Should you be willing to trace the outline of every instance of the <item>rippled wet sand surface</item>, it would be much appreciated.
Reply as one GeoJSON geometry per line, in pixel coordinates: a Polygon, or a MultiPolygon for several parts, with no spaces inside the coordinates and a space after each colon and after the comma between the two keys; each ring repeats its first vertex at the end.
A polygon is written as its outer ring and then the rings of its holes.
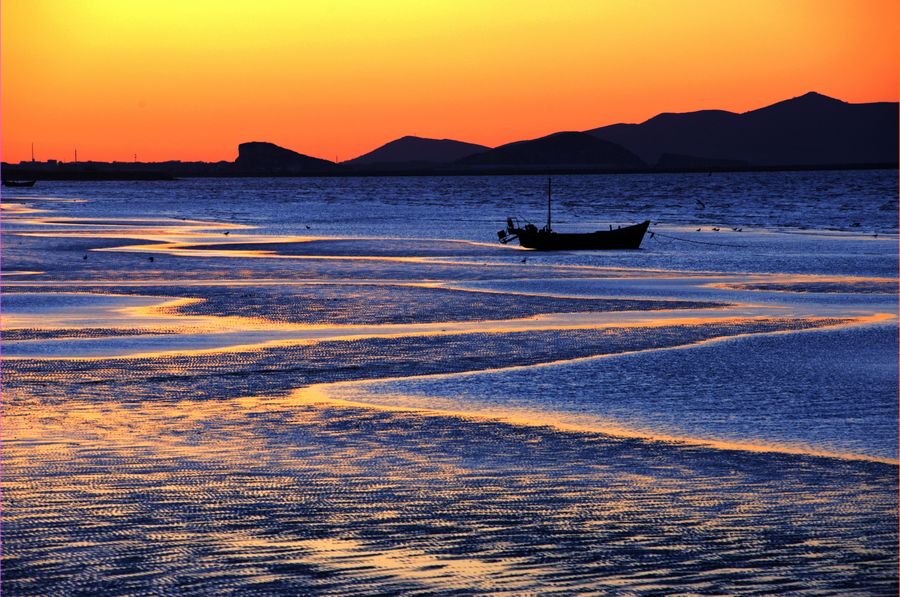
{"type": "Polygon", "coordinates": [[[4,588],[20,593],[102,592],[294,592],[355,593],[444,590],[530,592],[591,590],[707,592],[717,593],[794,591],[856,593],[890,592],[895,578],[896,516],[896,467],[881,463],[719,450],[413,412],[391,412],[291,399],[255,399],[167,402],[148,399],[132,405],[75,401],[40,414],[6,415],[4,461],[4,588]]]}
{"type": "MultiPolygon", "coordinates": [[[[3,561],[2,590],[11,594],[370,594],[374,593],[897,594],[898,587],[896,200],[896,176],[803,174],[768,179],[767,195],[749,198],[747,211],[722,207],[720,226],[757,213],[795,215],[765,198],[782,192],[810,202],[823,183],[873,205],[879,236],[832,228],[840,222],[843,202],[825,208],[814,232],[765,226],[727,235],[708,232],[660,195],[661,215],[677,221],[656,231],[699,241],[672,246],[649,238],[641,252],[543,255],[490,244],[494,225],[507,214],[498,184],[522,185],[523,178],[440,181],[271,181],[271,193],[238,181],[57,186],[47,198],[24,193],[3,201],[3,561]],[[449,218],[458,240],[426,240],[449,218]],[[432,184],[433,198],[394,195],[432,184]],[[479,210],[447,207],[447,193],[479,210]],[[284,213],[304,214],[287,225],[284,213]]],[[[608,176],[561,180],[561,193],[620,184],[608,176]]],[[[562,200],[559,221],[592,221],[589,204],[562,200]]],[[[633,219],[630,206],[606,202],[611,221],[633,219]]],[[[696,181],[709,205],[710,181],[696,181]]]]}

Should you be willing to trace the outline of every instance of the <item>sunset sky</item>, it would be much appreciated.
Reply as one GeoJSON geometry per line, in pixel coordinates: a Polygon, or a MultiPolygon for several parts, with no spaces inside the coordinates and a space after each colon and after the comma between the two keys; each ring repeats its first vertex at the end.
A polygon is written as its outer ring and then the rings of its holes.
{"type": "Polygon", "coordinates": [[[896,0],[612,1],[351,1],[52,0],[2,0],[2,158],[9,163],[29,158],[33,141],[37,158],[71,160],[76,146],[80,160],[165,160],[233,160],[238,142],[264,139],[319,158],[346,160],[406,133],[494,145],[563,130],[582,130],[616,122],[640,122],[660,112],[716,108],[744,111],[813,90],[853,102],[898,100],[900,14],[896,0]]]}

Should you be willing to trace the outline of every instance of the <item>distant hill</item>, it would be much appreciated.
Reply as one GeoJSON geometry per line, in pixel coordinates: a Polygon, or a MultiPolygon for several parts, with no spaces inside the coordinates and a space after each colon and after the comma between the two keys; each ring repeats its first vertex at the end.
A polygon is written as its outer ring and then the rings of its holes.
{"type": "Polygon", "coordinates": [[[449,139],[434,139],[411,136],[404,136],[379,147],[372,151],[341,164],[373,166],[378,165],[407,165],[411,166],[420,165],[448,164],[470,155],[488,150],[488,147],[449,139]]]}
{"type": "Polygon", "coordinates": [[[292,151],[267,142],[241,143],[235,162],[64,162],[53,159],[44,162],[24,161],[17,164],[2,163],[2,178],[51,180],[162,179],[197,176],[315,176],[502,174],[661,171],[819,169],[898,167],[898,102],[852,104],[812,92],[741,114],[720,110],[707,110],[685,113],[662,113],[640,124],[617,124],[580,132],[560,132],[536,139],[510,143],[494,148],[446,139],[432,139],[410,136],[399,138],[357,158],[339,164],[292,151]]]}
{"type": "Polygon", "coordinates": [[[713,167],[726,163],[760,166],[818,166],[884,163],[896,164],[898,160],[898,102],[852,104],[810,91],[805,95],[741,114],[719,110],[708,110],[685,113],[663,113],[640,124],[617,124],[586,131],[595,137],[619,144],[641,157],[645,162],[662,167],[697,167],[706,164],[713,167]]]}
{"type": "Polygon", "coordinates": [[[623,147],[588,134],[579,132],[560,132],[536,139],[511,143],[460,159],[455,164],[470,167],[513,167],[532,168],[538,166],[547,166],[573,168],[601,168],[616,169],[639,168],[645,166],[641,159],[623,147]]]}
{"type": "Polygon", "coordinates": [[[239,153],[235,163],[235,173],[242,174],[276,175],[307,174],[317,172],[329,172],[334,170],[336,166],[333,162],[312,157],[289,150],[267,142],[246,142],[239,145],[238,149],[239,153]]]}

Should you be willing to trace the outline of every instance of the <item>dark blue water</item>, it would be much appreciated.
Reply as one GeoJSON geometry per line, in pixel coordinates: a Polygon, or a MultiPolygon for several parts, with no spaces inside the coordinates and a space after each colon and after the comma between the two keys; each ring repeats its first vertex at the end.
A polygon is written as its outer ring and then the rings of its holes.
{"type": "Polygon", "coordinates": [[[535,253],[497,244],[496,233],[510,214],[543,224],[545,177],[194,179],[170,182],[49,182],[3,194],[3,590],[12,594],[381,594],[605,592],[631,594],[897,594],[897,195],[897,170],[876,171],[554,177],[554,228],[575,231],[652,220],[641,251],[535,253]]]}
{"type": "Polygon", "coordinates": [[[667,436],[749,443],[762,447],[801,449],[897,459],[897,334],[894,325],[832,331],[816,331],[785,335],[746,337],[679,350],[647,352],[572,363],[503,372],[367,384],[365,401],[465,411],[496,412],[553,413],[558,420],[603,428],[604,423],[642,432],[647,436],[667,436]]]}
{"type": "MultiPolygon", "coordinates": [[[[893,276],[897,270],[896,250],[884,249],[873,235],[896,235],[898,223],[898,179],[896,170],[637,175],[571,175],[554,177],[554,227],[560,231],[583,231],[651,219],[654,230],[699,241],[737,245],[737,252],[722,246],[685,243],[666,238],[648,240],[640,254],[566,255],[566,262],[642,267],[727,271],[758,271],[835,272],[893,276]],[[839,231],[852,236],[823,236],[815,246],[802,242],[806,234],[839,231]],[[734,228],[773,233],[748,244],[734,228]]],[[[543,223],[546,216],[546,178],[535,176],[465,177],[430,177],[225,179],[190,179],[168,182],[41,182],[33,190],[4,190],[6,197],[52,197],[90,200],[83,203],[59,203],[52,206],[56,215],[78,217],[163,217],[208,220],[253,226],[249,234],[312,234],[317,236],[447,238],[493,243],[508,214],[543,223]]]]}
{"type": "MultiPolygon", "coordinates": [[[[164,279],[245,277],[327,281],[376,280],[448,283],[456,290],[498,291],[505,297],[528,294],[599,298],[692,300],[739,304],[732,316],[805,316],[840,317],[896,313],[898,191],[896,170],[657,175],[555,176],[555,228],[581,230],[651,219],[658,236],[646,238],[641,251],[529,254],[496,243],[495,233],[509,213],[540,220],[545,214],[544,177],[450,177],[191,179],[168,182],[47,182],[6,195],[41,212],[6,218],[4,229],[72,233],[67,217],[86,224],[91,236],[115,238],[65,241],[110,247],[166,239],[192,238],[185,221],[198,220],[202,246],[230,240],[289,240],[294,236],[334,239],[298,245],[301,257],[330,258],[324,261],[175,258],[153,263],[154,275],[164,279]],[[365,255],[424,258],[418,263],[343,261],[365,255]],[[470,240],[484,245],[436,245],[421,239],[470,240]],[[211,226],[222,223],[246,226],[225,237],[211,226]]],[[[742,339],[700,348],[644,354],[508,374],[483,374],[439,381],[409,382],[376,390],[380,402],[386,393],[441,396],[458,409],[532,408],[567,415],[587,415],[629,428],[664,434],[765,444],[778,443],[888,458],[896,458],[896,319],[863,330],[791,334],[760,339],[742,339]]],[[[258,291],[244,296],[241,314],[271,317],[293,301],[295,311],[314,299],[323,321],[366,321],[382,311],[379,322],[428,320],[429,298],[421,293],[381,292],[374,310],[355,298],[337,317],[324,307],[367,290],[346,286],[327,297],[279,295],[264,299],[258,291]]],[[[6,268],[46,271],[39,279],[145,277],[149,263],[126,253],[92,254],[90,260],[57,261],[61,241],[15,237],[17,242],[51,243],[22,249],[8,242],[6,268]]],[[[467,320],[499,299],[459,292],[441,296],[441,320],[467,320]]],[[[44,341],[47,355],[69,346],[113,346],[113,339],[44,341]]],[[[143,345],[165,347],[166,337],[117,338],[116,348],[143,345]]],[[[201,297],[219,310],[233,299],[172,287],[168,293],[201,297]]],[[[43,354],[35,343],[7,346],[9,354],[43,354]]],[[[307,312],[299,321],[318,322],[307,312]]]]}

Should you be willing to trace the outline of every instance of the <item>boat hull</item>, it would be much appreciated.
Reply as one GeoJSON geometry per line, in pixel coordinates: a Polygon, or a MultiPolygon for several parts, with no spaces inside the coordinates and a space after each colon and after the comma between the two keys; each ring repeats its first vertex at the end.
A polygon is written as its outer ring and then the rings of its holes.
{"type": "Polygon", "coordinates": [[[7,187],[27,188],[34,187],[36,180],[25,181],[3,180],[2,184],[7,187]]]}
{"type": "Polygon", "coordinates": [[[529,231],[522,229],[515,230],[521,246],[529,249],[545,251],[564,250],[633,250],[639,248],[651,221],[645,221],[639,224],[607,231],[598,231],[590,233],[566,233],[548,232],[544,230],[529,231]]]}

